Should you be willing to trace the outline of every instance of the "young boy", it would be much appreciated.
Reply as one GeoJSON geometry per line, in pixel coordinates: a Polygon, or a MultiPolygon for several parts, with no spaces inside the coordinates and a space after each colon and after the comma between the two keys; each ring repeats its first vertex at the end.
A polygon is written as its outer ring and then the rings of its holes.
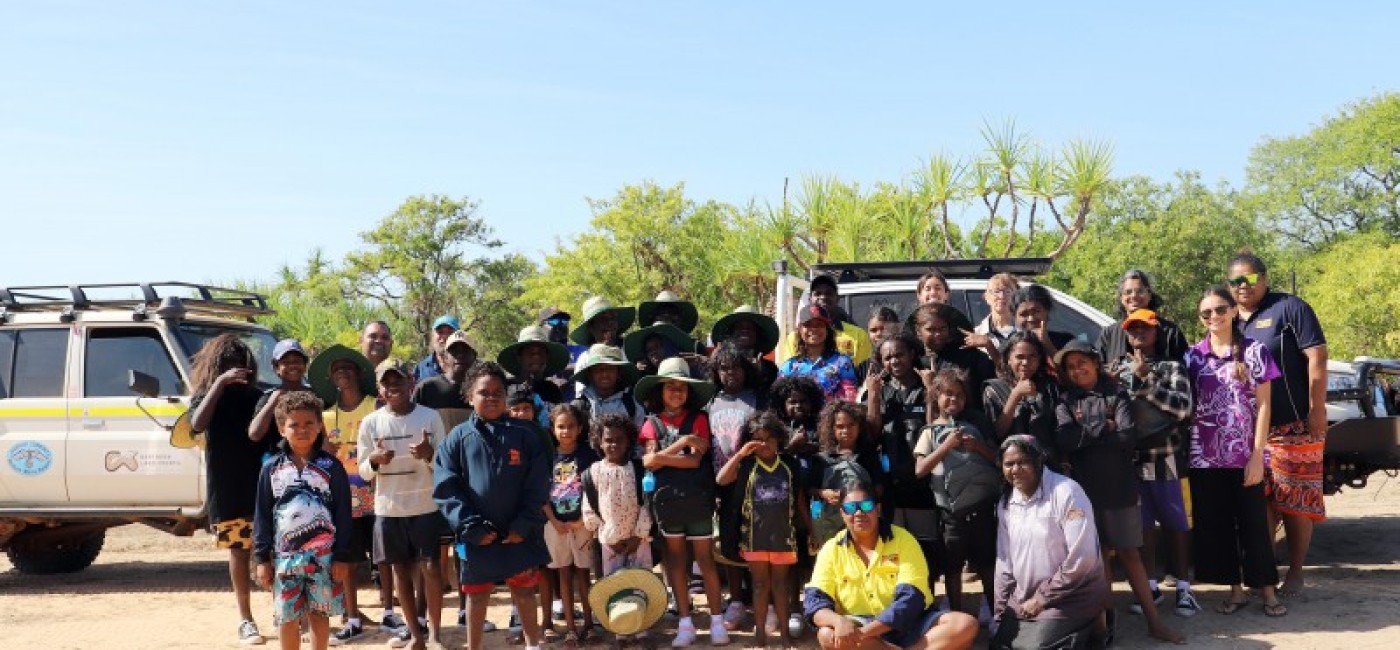
{"type": "Polygon", "coordinates": [[[584,387],[572,403],[581,410],[590,421],[611,413],[618,413],[630,418],[639,426],[644,419],[644,414],[633,397],[631,388],[638,378],[635,366],[626,360],[620,348],[600,344],[590,347],[583,361],[575,370],[574,380],[584,387]]]}
{"type": "MultiPolygon", "coordinates": [[[[1201,609],[1189,587],[1189,526],[1179,472],[1179,457],[1183,442],[1189,434],[1190,419],[1193,412],[1193,391],[1184,365],[1179,361],[1163,358],[1159,351],[1161,328],[1157,314],[1151,309],[1134,310],[1122,324],[1130,351],[1115,362],[1110,374],[1116,375],[1129,394],[1135,423],[1140,436],[1135,453],[1144,541],[1142,554],[1154,603],[1160,604],[1162,600],[1156,577],[1156,524],[1160,523],[1166,537],[1172,573],[1177,576],[1175,613],[1184,617],[1194,616],[1201,609]]],[[[1142,613],[1143,607],[1140,602],[1129,606],[1132,613],[1142,613]]]]}
{"type": "Polygon", "coordinates": [[[543,539],[544,514],[541,509],[549,497],[550,454],[531,425],[507,416],[505,372],[494,362],[479,362],[467,373],[468,398],[475,413],[455,429],[442,444],[434,464],[434,497],[459,542],[467,549],[461,559],[461,588],[468,596],[468,646],[473,650],[483,648],[482,627],[494,582],[505,581],[523,621],[523,631],[528,650],[537,650],[541,642],[535,591],[539,580],[538,567],[550,561],[543,539]]]}
{"type": "Polygon", "coordinates": [[[421,571],[427,602],[428,633],[426,641],[417,615],[406,615],[407,628],[391,639],[390,647],[402,647],[412,642],[414,648],[424,648],[426,644],[441,646],[440,628],[442,591],[439,552],[440,525],[432,495],[432,462],[436,443],[445,437],[442,421],[433,409],[414,404],[410,399],[414,384],[410,368],[403,361],[391,357],[375,368],[379,394],[385,405],[362,420],[358,442],[359,474],[366,480],[375,480],[374,505],[375,514],[374,539],[374,561],[393,564],[394,583],[401,606],[410,614],[419,611],[413,588],[414,571],[421,571]]]}
{"type": "MultiPolygon", "coordinates": [[[[372,547],[374,517],[372,485],[359,476],[358,439],[360,423],[376,409],[373,378],[374,370],[367,359],[357,351],[341,345],[334,345],[319,353],[313,360],[308,371],[313,390],[329,408],[322,413],[323,425],[327,440],[326,449],[342,463],[350,482],[351,510],[353,519],[350,552],[352,566],[369,561],[372,547]]],[[[330,644],[341,645],[363,636],[365,617],[357,601],[356,570],[348,573],[345,588],[347,617],[342,628],[332,636],[330,644]]],[[[386,603],[385,618],[391,623],[397,622],[392,607],[392,580],[383,580],[380,589],[381,602],[386,603]]],[[[396,633],[401,625],[383,626],[396,633]]],[[[382,567],[381,575],[389,575],[382,567]]]]}
{"type": "Polygon", "coordinates": [[[271,439],[265,441],[270,446],[275,446],[281,435],[274,425],[276,404],[289,392],[311,391],[304,383],[309,357],[299,342],[294,339],[282,339],[275,344],[272,355],[273,367],[282,384],[264,394],[255,407],[255,415],[248,429],[248,437],[255,442],[263,442],[272,433],[271,439]]]}
{"type": "Polygon", "coordinates": [[[280,450],[263,466],[258,483],[254,533],[258,583],[273,591],[281,644],[284,649],[300,648],[300,620],[306,617],[314,648],[326,648],[329,638],[329,617],[344,613],[343,585],[350,570],[350,544],[352,521],[348,478],[343,466],[321,447],[326,439],[322,429],[320,399],[309,392],[292,392],[279,400],[274,414],[284,437],[280,450]]]}

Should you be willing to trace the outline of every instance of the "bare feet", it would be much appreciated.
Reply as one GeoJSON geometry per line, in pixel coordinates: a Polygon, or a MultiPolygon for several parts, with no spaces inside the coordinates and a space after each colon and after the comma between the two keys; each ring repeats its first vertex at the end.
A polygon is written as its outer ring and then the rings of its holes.
{"type": "Polygon", "coordinates": [[[1161,624],[1154,626],[1149,626],[1149,633],[1152,637],[1165,642],[1180,645],[1185,644],[1185,638],[1183,634],[1167,626],[1161,624]]]}
{"type": "Polygon", "coordinates": [[[1291,597],[1301,595],[1304,589],[1304,583],[1300,572],[1289,571],[1286,576],[1283,582],[1278,589],[1278,595],[1282,597],[1291,597]]]}

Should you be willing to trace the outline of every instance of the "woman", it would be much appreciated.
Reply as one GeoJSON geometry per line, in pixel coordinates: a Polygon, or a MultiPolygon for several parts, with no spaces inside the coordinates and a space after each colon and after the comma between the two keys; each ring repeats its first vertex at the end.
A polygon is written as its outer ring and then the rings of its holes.
{"type": "Polygon", "coordinates": [[[1269,505],[1270,531],[1276,530],[1281,517],[1286,534],[1289,550],[1289,568],[1281,587],[1283,595],[1297,594],[1303,587],[1302,566],[1308,550],[1314,523],[1325,518],[1322,484],[1323,455],[1327,425],[1326,404],[1328,351],[1323,331],[1311,306],[1295,296],[1272,291],[1265,262],[1250,253],[1243,253],[1232,259],[1228,267],[1228,282],[1239,309],[1241,333],[1263,344],[1280,366],[1283,382],[1272,393],[1270,428],[1265,453],[1265,490],[1269,505]]]}
{"type": "Polygon", "coordinates": [[[977,325],[972,332],[964,332],[967,346],[981,349],[993,359],[997,358],[1008,337],[1016,330],[1014,315],[1011,308],[1012,297],[1020,287],[1019,282],[1015,276],[1009,273],[1000,273],[990,278],[984,292],[984,299],[989,309],[988,316],[977,325]]]}
{"type": "Polygon", "coordinates": [[[1033,333],[1019,330],[1009,338],[1001,353],[1000,378],[986,382],[982,394],[984,414],[994,422],[995,439],[999,441],[1016,434],[1029,434],[1036,438],[1049,456],[1053,459],[1055,438],[1058,424],[1054,413],[1059,394],[1058,385],[1050,371],[1050,356],[1041,340],[1033,333]]]}
{"type": "Polygon", "coordinates": [[[1102,564],[1092,507],[1083,489],[1072,480],[1047,468],[1045,452],[1033,437],[1017,434],[1001,443],[1000,462],[1007,483],[997,509],[998,528],[992,648],[1087,648],[1091,629],[1097,620],[1110,590],[1102,564]]]}
{"type": "Polygon", "coordinates": [[[969,648],[977,636],[978,626],[972,616],[961,612],[944,613],[932,606],[932,594],[928,590],[928,571],[925,559],[915,539],[903,528],[882,523],[874,491],[868,486],[857,482],[842,487],[840,498],[845,531],[828,541],[818,554],[810,583],[805,587],[804,612],[809,622],[818,630],[817,638],[822,648],[830,650],[885,650],[891,648],[969,648]]]}
{"type": "Polygon", "coordinates": [[[1278,576],[1272,549],[1264,485],[1264,449],[1269,433],[1272,382],[1280,374],[1267,347],[1235,332],[1236,304],[1229,291],[1218,286],[1207,291],[1199,303],[1199,315],[1209,335],[1187,351],[1184,363],[1194,389],[1195,416],[1190,439],[1190,484],[1194,523],[1192,542],[1197,581],[1231,586],[1231,596],[1216,609],[1223,614],[1233,614],[1249,604],[1243,585],[1262,591],[1267,616],[1284,616],[1288,611],[1275,594],[1278,576]]]}
{"type": "Polygon", "coordinates": [[[1038,285],[1027,285],[1017,290],[1012,297],[1012,310],[1017,330],[1034,333],[1046,347],[1049,354],[1053,356],[1057,351],[1075,337],[1068,333],[1049,329],[1050,317],[1055,307],[1053,296],[1045,287],[1038,285]]]}
{"type": "Polygon", "coordinates": [[[812,304],[799,314],[798,333],[799,348],[797,354],[785,360],[779,368],[779,376],[803,375],[812,378],[822,390],[826,401],[837,400],[853,401],[856,397],[857,383],[855,368],[851,358],[837,351],[833,322],[826,309],[820,305],[812,304]]]}
{"type": "Polygon", "coordinates": [[[1115,364],[1130,352],[1123,325],[1129,315],[1138,310],[1151,310],[1158,314],[1158,357],[1170,360],[1180,360],[1189,346],[1178,324],[1161,317],[1162,300],[1153,290],[1149,276],[1143,270],[1129,269],[1118,282],[1118,323],[1114,326],[1105,327],[1100,334],[1097,346],[1101,359],[1107,364],[1115,364]]]}

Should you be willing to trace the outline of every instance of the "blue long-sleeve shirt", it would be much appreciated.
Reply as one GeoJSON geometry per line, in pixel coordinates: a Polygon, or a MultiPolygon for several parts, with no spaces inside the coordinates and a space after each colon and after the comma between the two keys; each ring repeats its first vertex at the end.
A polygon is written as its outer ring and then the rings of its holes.
{"type": "Polygon", "coordinates": [[[551,451],[544,448],[540,436],[527,422],[506,418],[488,422],[473,414],[467,421],[454,428],[437,450],[434,462],[434,498],[458,540],[467,546],[461,570],[463,584],[481,584],[503,580],[527,569],[547,563],[550,558],[543,539],[543,528],[546,522],[542,507],[548,498],[551,466],[551,451]],[[513,532],[523,539],[519,544],[504,544],[505,539],[513,532]],[[491,531],[498,535],[492,544],[483,546],[479,543],[491,531]]]}
{"type": "Polygon", "coordinates": [[[258,483],[254,522],[254,558],[261,563],[298,553],[322,551],[329,547],[335,561],[350,561],[352,524],[351,498],[348,477],[342,464],[332,455],[319,450],[304,466],[299,468],[287,452],[278,453],[262,467],[258,483]]]}

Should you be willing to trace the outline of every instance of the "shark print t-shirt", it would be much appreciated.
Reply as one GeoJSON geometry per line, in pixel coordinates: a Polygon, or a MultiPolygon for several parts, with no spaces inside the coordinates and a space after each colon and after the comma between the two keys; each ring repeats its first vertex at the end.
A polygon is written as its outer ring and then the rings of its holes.
{"type": "Polygon", "coordinates": [[[255,522],[255,555],[261,557],[284,557],[306,553],[320,554],[338,550],[337,537],[347,540],[350,516],[349,485],[343,466],[334,456],[321,452],[300,468],[287,454],[277,454],[264,466],[262,480],[259,485],[257,516],[255,522]]]}

